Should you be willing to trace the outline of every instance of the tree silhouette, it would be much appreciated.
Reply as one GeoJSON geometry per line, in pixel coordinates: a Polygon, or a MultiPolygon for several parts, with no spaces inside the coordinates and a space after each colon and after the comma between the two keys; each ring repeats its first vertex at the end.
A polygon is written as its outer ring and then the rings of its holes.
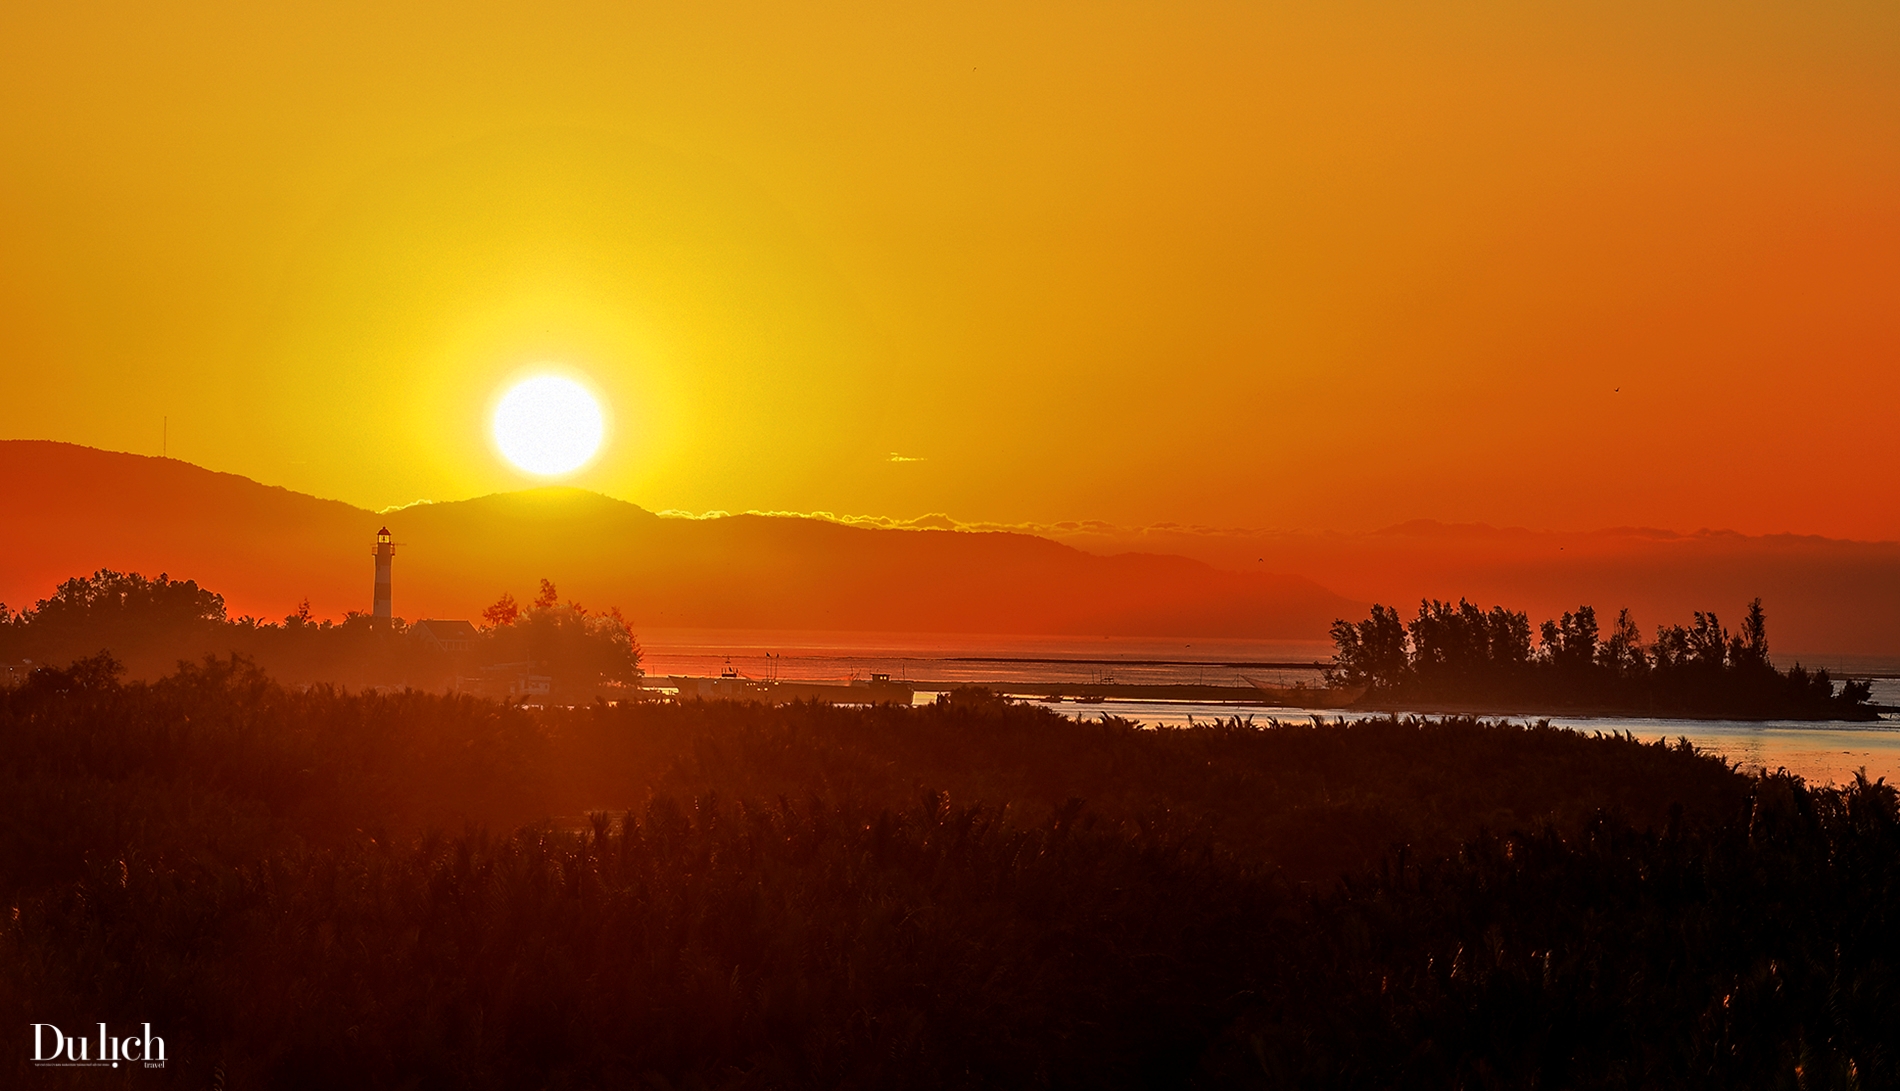
{"type": "Polygon", "coordinates": [[[1750,718],[1873,719],[1870,683],[1850,681],[1837,691],[1827,671],[1808,672],[1798,664],[1784,675],[1769,660],[1766,614],[1759,597],[1750,604],[1741,632],[1730,634],[1713,611],[1696,611],[1691,625],[1658,626],[1655,644],[1646,648],[1629,610],[1620,610],[1608,639],[1603,639],[1594,607],[1584,605],[1539,625],[1539,645],[1532,651],[1526,615],[1500,607],[1485,611],[1466,601],[1423,600],[1412,622],[1401,626],[1396,611],[1375,604],[1368,619],[1355,624],[1340,618],[1330,629],[1337,649],[1328,676],[1334,685],[1364,685],[1374,707],[1423,707],[1429,701],[1461,707],[1487,704],[1641,714],[1684,714],[1750,718]]]}
{"type": "Polygon", "coordinates": [[[520,609],[512,594],[504,593],[495,603],[484,609],[482,616],[485,628],[490,629],[513,624],[520,615],[520,609]]]}

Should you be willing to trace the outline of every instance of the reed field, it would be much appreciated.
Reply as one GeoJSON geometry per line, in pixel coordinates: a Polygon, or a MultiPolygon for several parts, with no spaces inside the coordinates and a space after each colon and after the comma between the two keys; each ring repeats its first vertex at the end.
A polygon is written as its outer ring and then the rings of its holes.
{"type": "Polygon", "coordinates": [[[107,660],[85,661],[0,694],[0,1018],[6,1026],[153,1023],[171,1058],[161,1072],[48,1071],[9,1051],[7,1085],[369,1088],[1895,1086],[1900,989],[1900,805],[1884,783],[1817,789],[1786,775],[1746,776],[1687,747],[1468,719],[1279,724],[1237,720],[1159,731],[1109,717],[1085,722],[967,690],[920,709],[660,703],[536,710],[458,696],[289,689],[229,658],[186,667],[153,683],[120,684],[107,660]]]}

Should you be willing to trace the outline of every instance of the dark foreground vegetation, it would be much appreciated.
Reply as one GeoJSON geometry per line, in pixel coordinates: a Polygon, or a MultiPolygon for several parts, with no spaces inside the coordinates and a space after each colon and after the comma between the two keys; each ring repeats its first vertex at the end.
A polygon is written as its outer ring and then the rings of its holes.
{"type": "Polygon", "coordinates": [[[1847,681],[1837,686],[1826,670],[1810,672],[1799,664],[1781,672],[1770,661],[1765,614],[1760,598],[1751,604],[1740,632],[1731,634],[1713,612],[1696,611],[1693,626],[1658,626],[1655,641],[1646,644],[1628,609],[1620,612],[1608,636],[1602,634],[1594,609],[1588,605],[1541,624],[1535,647],[1528,615],[1497,606],[1487,612],[1462,599],[1457,603],[1422,600],[1417,616],[1407,623],[1396,609],[1375,604],[1364,622],[1335,621],[1331,631],[1337,650],[1328,678],[1336,685],[1365,687],[1362,706],[1595,712],[1603,714],[1752,719],[1876,720],[1869,682],[1847,681]]]}
{"type": "Polygon", "coordinates": [[[470,639],[447,648],[401,618],[379,619],[353,611],[340,622],[312,617],[307,602],[278,622],[228,614],[223,596],[189,581],[104,570],[67,580],[31,608],[15,611],[0,603],[0,665],[22,674],[21,662],[61,664],[106,650],[136,678],[157,678],[182,661],[209,655],[241,655],[287,683],[328,682],[363,687],[478,690],[487,685],[506,696],[506,681],[528,674],[539,675],[552,695],[574,704],[639,685],[641,652],[617,608],[599,612],[562,599],[553,583],[542,579],[538,595],[525,606],[506,593],[485,611],[470,639]]]}
{"type": "Polygon", "coordinates": [[[970,691],[925,709],[642,705],[536,712],[463,697],[286,690],[230,659],[186,668],[153,684],[118,684],[111,662],[92,659],[0,695],[0,1026],[16,1028],[0,1063],[5,1086],[533,1088],[646,1087],[1890,1087],[1900,1083],[1900,811],[1884,784],[1815,790],[1788,776],[1747,777],[1687,748],[1466,719],[1145,730],[1123,721],[1079,722],[970,691]],[[164,1072],[30,1069],[20,1029],[32,1022],[152,1024],[170,1045],[164,1072]]]}

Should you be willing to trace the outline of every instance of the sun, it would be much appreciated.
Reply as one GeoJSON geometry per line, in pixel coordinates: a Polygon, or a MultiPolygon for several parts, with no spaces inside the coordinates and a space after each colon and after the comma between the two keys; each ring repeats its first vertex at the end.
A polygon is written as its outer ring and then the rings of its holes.
{"type": "Polygon", "coordinates": [[[538,476],[556,476],[570,473],[586,465],[597,454],[605,434],[605,420],[600,404],[586,388],[572,379],[543,374],[523,380],[510,388],[501,398],[492,416],[492,437],[504,458],[515,467],[538,476]]]}

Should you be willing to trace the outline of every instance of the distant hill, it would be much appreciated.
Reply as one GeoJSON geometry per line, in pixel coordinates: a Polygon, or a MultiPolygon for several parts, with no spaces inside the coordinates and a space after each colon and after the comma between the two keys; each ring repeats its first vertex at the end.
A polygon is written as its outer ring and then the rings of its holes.
{"type": "Polygon", "coordinates": [[[620,607],[635,627],[786,629],[907,632],[1322,639],[1331,620],[1365,609],[1302,576],[1231,572],[1184,557],[1149,553],[1098,555],[1025,533],[851,527],[816,519],[746,515],[706,519],[662,518],[635,505],[578,489],[548,488],[409,507],[381,514],[180,462],[42,441],[0,441],[0,505],[11,525],[0,559],[0,602],[27,607],[65,578],[103,568],[191,578],[226,596],[231,613],[278,619],[307,597],[320,618],[370,607],[372,536],[386,523],[399,543],[395,573],[396,613],[406,617],[473,617],[504,592],[530,598],[543,576],[588,608],[620,607]]]}
{"type": "Polygon", "coordinates": [[[1628,606],[1647,635],[1660,623],[1686,623],[1695,609],[1714,609],[1731,624],[1754,597],[1762,596],[1770,617],[1771,643],[1777,660],[1892,669],[1900,655],[1900,542],[1843,540],[1795,534],[1748,535],[1722,530],[1677,531],[1649,528],[1608,528],[1580,533],[1419,521],[1370,532],[1247,534],[1170,526],[1128,531],[1102,527],[1050,528],[1048,536],[1093,552],[1142,549],[1194,557],[1223,568],[1297,572],[1355,599],[1395,604],[1409,615],[1424,595],[1527,609],[1535,621],[1587,603],[1603,614],[1628,606]]]}

